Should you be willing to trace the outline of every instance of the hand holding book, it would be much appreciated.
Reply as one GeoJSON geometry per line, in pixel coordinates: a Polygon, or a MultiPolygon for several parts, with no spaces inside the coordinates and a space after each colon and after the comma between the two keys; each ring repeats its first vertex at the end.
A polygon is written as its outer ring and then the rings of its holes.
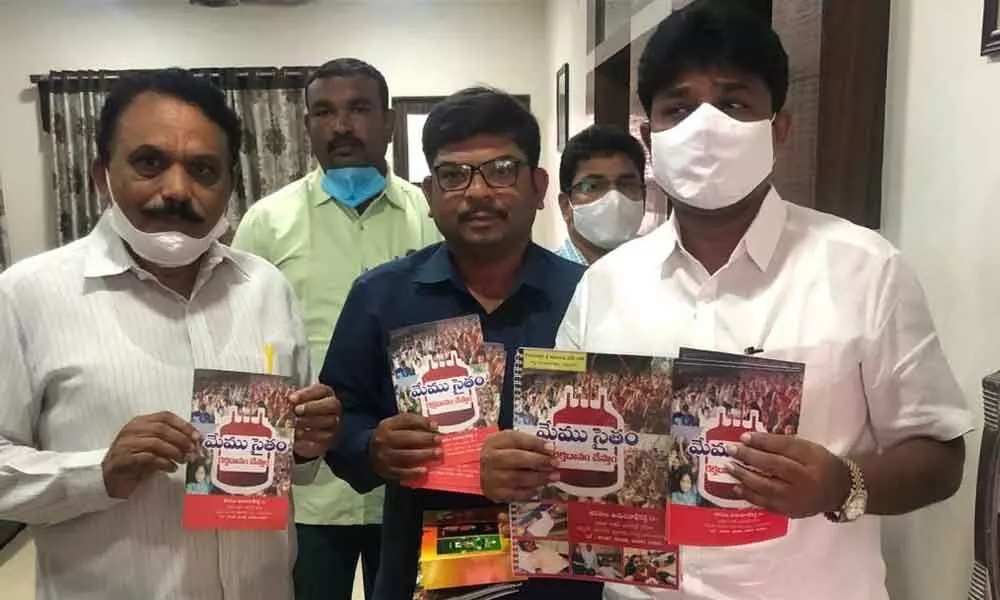
{"type": "Polygon", "coordinates": [[[821,446],[798,437],[763,433],[745,434],[742,444],[733,444],[728,453],[736,460],[729,466],[729,472],[740,483],[735,490],[748,502],[772,512],[794,518],[805,518],[839,509],[851,490],[850,471],[840,459],[821,446]]]}
{"type": "Polygon", "coordinates": [[[103,477],[108,496],[124,500],[131,495],[142,480],[159,471],[172,473],[177,470],[177,465],[187,462],[188,457],[196,450],[199,437],[198,433],[192,425],[172,413],[164,412],[136,417],[124,426],[115,439],[102,462],[103,477]]]}
{"type": "Polygon", "coordinates": [[[307,388],[294,392],[289,399],[296,416],[294,455],[298,458],[311,460],[324,456],[332,444],[340,428],[341,405],[330,388],[321,384],[314,384],[307,388]]]}
{"type": "Polygon", "coordinates": [[[537,497],[542,487],[558,480],[558,465],[553,444],[548,443],[536,436],[512,430],[506,430],[493,435],[486,441],[482,453],[481,483],[484,496],[496,502],[526,501],[537,497]]]}
{"type": "Polygon", "coordinates": [[[415,413],[401,413],[380,422],[372,438],[370,454],[375,471],[386,480],[403,481],[418,479],[427,474],[427,464],[440,459],[442,454],[440,438],[436,428],[427,418],[415,413]]]}

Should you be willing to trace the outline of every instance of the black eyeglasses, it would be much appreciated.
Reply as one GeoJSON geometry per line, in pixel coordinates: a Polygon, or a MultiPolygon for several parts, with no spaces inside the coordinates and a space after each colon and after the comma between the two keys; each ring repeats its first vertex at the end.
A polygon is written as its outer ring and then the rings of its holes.
{"type": "Polygon", "coordinates": [[[438,185],[445,191],[464,191],[470,186],[476,173],[480,174],[487,185],[493,188],[504,188],[516,185],[518,178],[522,161],[511,158],[497,158],[478,165],[462,163],[442,163],[435,166],[433,170],[438,185]]]}
{"type": "Polygon", "coordinates": [[[602,177],[585,179],[570,187],[570,195],[588,200],[593,200],[603,196],[613,189],[618,190],[627,197],[634,200],[642,200],[645,195],[645,186],[643,181],[637,179],[627,178],[613,182],[602,177]]]}

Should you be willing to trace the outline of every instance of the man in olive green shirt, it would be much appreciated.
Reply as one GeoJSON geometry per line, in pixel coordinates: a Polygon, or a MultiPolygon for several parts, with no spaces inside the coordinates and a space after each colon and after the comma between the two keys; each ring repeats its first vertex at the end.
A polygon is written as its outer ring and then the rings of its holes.
{"type": "MultiPolygon", "coordinates": [[[[260,256],[277,266],[291,283],[304,312],[313,365],[322,365],[345,299],[355,278],[369,269],[439,241],[441,236],[428,214],[428,206],[421,190],[388,171],[385,155],[393,131],[394,115],[389,108],[388,87],[381,73],[363,61],[346,58],[328,62],[311,76],[306,86],[307,127],[320,168],[253,205],[242,220],[232,245],[260,256]]],[[[366,596],[370,599],[379,559],[383,488],[361,496],[332,474],[324,463],[314,484],[295,488],[294,497],[299,547],[294,573],[296,600],[350,600],[359,555],[363,566],[366,596]]]]}

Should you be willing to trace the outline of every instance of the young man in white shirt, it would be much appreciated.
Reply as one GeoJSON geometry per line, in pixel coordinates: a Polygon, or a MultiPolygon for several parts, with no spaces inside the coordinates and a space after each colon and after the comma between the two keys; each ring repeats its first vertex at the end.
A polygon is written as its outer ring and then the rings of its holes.
{"type": "MultiPolygon", "coordinates": [[[[771,184],[775,147],[787,138],[791,118],[784,110],[788,81],[788,58],[777,36],[766,23],[737,2],[697,0],[666,19],[653,34],[640,61],[638,92],[650,121],[653,170],[657,181],[669,194],[674,210],[668,224],[606,256],[585,274],[561,325],[556,347],[597,352],[673,355],[683,346],[740,353],[749,348],[766,356],[807,363],[799,436],[755,434],[733,449],[739,464],[733,468],[743,499],[794,519],[783,539],[733,548],[682,548],[681,589],[686,600],[800,599],[821,600],[887,600],[878,515],[904,514],[951,497],[961,482],[965,452],[963,436],[973,428],[973,418],[943,354],[920,285],[895,248],[877,234],[841,219],[785,202],[771,184]]],[[[505,433],[491,439],[483,455],[484,492],[495,499],[524,499],[547,480],[550,462],[540,441],[505,433]],[[511,470],[513,452],[529,469],[511,470]]],[[[605,597],[648,597],[656,592],[609,585],[605,597]]]]}
{"type": "Polygon", "coordinates": [[[278,270],[262,259],[224,247],[216,241],[228,228],[226,213],[239,153],[241,126],[219,89],[187,72],[173,69],[122,78],[105,101],[97,136],[98,158],[90,175],[110,207],[90,235],[71,244],[15,264],[0,277],[0,518],[28,524],[38,552],[38,600],[291,600],[295,540],[290,529],[272,531],[185,531],[181,524],[185,488],[183,464],[196,452],[199,436],[189,420],[195,368],[260,373],[270,369],[306,388],[289,397],[298,416],[294,447],[296,481],[308,484],[338,430],[340,406],[327,386],[311,384],[307,342],[291,289],[278,270]]]}

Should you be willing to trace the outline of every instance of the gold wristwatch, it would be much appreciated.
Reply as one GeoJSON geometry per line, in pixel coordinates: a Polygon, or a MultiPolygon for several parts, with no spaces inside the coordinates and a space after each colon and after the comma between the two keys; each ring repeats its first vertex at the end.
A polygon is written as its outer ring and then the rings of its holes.
{"type": "Polygon", "coordinates": [[[835,523],[844,523],[856,521],[865,514],[867,509],[868,494],[862,471],[858,464],[849,458],[841,456],[841,459],[848,468],[850,472],[851,485],[848,495],[840,509],[825,513],[826,518],[835,523]]]}

